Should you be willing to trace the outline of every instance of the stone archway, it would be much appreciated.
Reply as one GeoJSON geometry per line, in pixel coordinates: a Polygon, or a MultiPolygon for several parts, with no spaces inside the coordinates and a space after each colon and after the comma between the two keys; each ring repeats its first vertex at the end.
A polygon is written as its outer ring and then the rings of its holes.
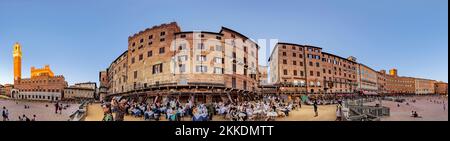
{"type": "Polygon", "coordinates": [[[15,89],[12,89],[11,92],[11,98],[15,99],[19,99],[19,91],[15,89]]]}

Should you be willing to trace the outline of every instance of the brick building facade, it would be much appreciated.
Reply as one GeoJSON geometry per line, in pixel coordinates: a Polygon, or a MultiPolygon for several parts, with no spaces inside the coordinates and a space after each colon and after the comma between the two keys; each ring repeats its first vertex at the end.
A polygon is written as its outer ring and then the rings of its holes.
{"type": "Polygon", "coordinates": [[[448,83],[442,82],[439,82],[435,83],[435,90],[436,94],[444,95],[448,95],[448,83]]]}
{"type": "MultiPolygon", "coordinates": [[[[225,96],[229,99],[235,99],[242,96],[248,96],[254,93],[258,86],[258,46],[246,36],[228,28],[222,27],[221,32],[204,32],[200,31],[192,32],[182,32],[177,23],[171,23],[152,27],[129,37],[129,43],[128,50],[118,57],[109,67],[106,72],[108,80],[100,80],[104,83],[108,83],[108,96],[119,95],[141,95],[154,97],[157,96],[186,96],[199,95],[197,100],[202,101],[210,101],[213,99],[224,99],[225,96]]],[[[100,79],[106,78],[101,72],[100,79]]]]}

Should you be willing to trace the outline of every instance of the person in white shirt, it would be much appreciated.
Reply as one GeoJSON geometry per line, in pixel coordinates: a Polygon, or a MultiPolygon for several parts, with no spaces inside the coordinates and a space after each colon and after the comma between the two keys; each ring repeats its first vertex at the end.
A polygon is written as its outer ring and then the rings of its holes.
{"type": "Polygon", "coordinates": [[[180,118],[184,117],[185,110],[183,109],[186,109],[181,106],[179,106],[178,109],[178,114],[177,112],[178,116],[178,119],[182,119],[180,118]]]}
{"type": "Polygon", "coordinates": [[[171,117],[173,114],[172,115],[172,111],[173,113],[172,108],[167,108],[166,110],[167,120],[168,118],[170,122],[171,121],[171,117]]]}
{"type": "Polygon", "coordinates": [[[253,106],[251,107],[246,109],[247,116],[249,120],[252,120],[253,118],[253,106]]]}

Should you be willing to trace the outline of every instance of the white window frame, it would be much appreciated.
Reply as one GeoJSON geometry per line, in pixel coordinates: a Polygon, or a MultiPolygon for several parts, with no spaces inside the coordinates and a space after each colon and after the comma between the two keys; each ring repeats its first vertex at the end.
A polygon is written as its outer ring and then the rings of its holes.
{"type": "Polygon", "coordinates": [[[205,66],[199,65],[201,66],[196,66],[196,72],[203,73],[207,72],[207,66],[205,66]]]}
{"type": "Polygon", "coordinates": [[[215,63],[218,64],[222,64],[223,60],[222,62],[223,58],[217,57],[215,57],[214,60],[215,63]]]}
{"type": "Polygon", "coordinates": [[[223,74],[223,68],[219,67],[215,67],[214,69],[214,73],[217,74],[223,74]]]}
{"type": "Polygon", "coordinates": [[[197,55],[197,61],[202,62],[206,62],[207,60],[207,56],[205,55],[197,55]]]}

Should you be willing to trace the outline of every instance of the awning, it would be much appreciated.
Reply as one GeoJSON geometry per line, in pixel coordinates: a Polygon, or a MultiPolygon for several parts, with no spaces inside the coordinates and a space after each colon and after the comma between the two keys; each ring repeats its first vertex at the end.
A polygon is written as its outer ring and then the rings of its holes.
{"type": "Polygon", "coordinates": [[[356,94],[354,94],[336,94],[336,96],[352,96],[356,94]]]}
{"type": "Polygon", "coordinates": [[[374,92],[367,91],[363,91],[363,94],[366,95],[378,95],[378,93],[374,92]]]}

